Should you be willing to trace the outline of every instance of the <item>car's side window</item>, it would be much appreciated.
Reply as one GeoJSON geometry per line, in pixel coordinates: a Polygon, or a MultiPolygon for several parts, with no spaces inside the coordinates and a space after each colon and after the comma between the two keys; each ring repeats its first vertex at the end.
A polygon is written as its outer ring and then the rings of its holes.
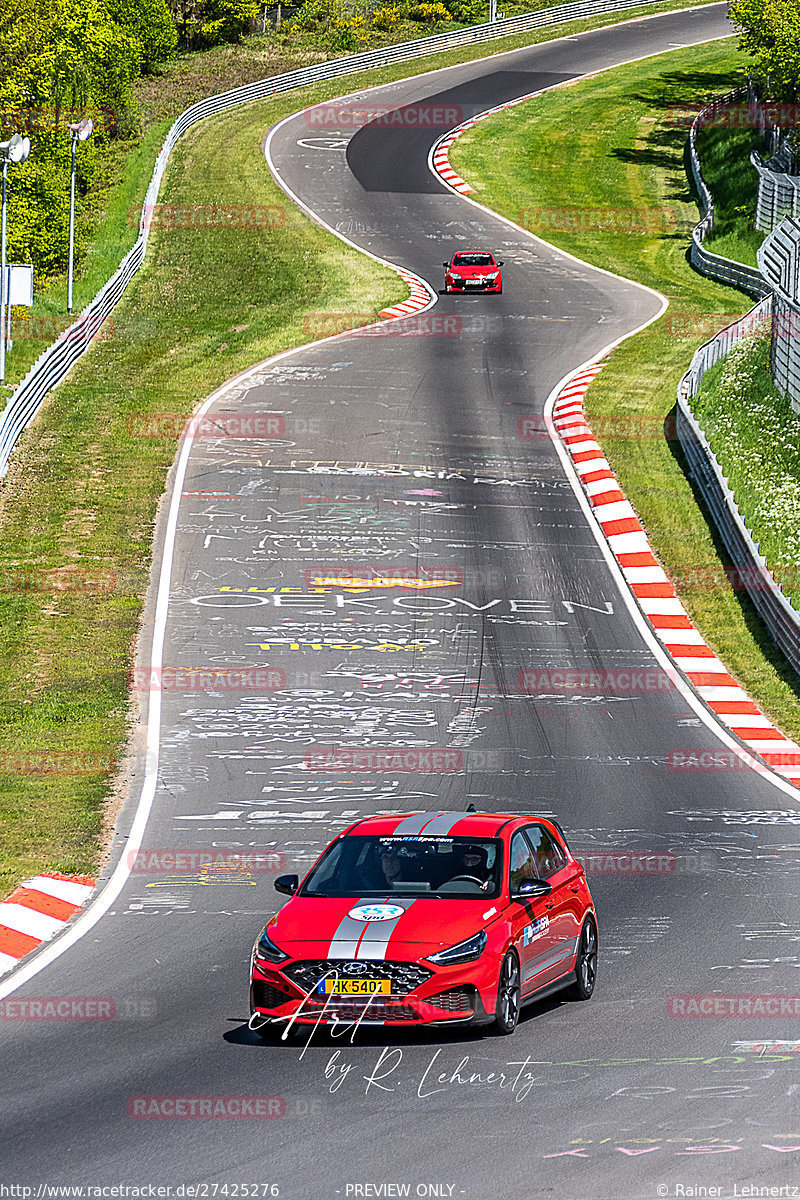
{"type": "Polygon", "coordinates": [[[527,826],[525,831],[535,852],[539,875],[545,880],[566,865],[567,861],[566,855],[560,846],[544,827],[539,825],[527,826]]]}
{"type": "Polygon", "coordinates": [[[516,891],[521,880],[527,878],[537,878],[539,874],[537,863],[528,840],[522,832],[517,832],[512,839],[510,857],[510,886],[512,894],[516,891]]]}

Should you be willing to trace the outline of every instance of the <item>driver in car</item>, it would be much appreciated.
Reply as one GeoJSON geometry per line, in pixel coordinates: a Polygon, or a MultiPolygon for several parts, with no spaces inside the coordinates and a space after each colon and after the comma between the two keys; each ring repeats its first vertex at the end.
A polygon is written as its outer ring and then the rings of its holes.
{"type": "Polygon", "coordinates": [[[468,877],[478,882],[482,890],[487,890],[492,879],[487,865],[488,859],[487,851],[483,847],[475,845],[468,845],[461,849],[453,869],[451,880],[468,877]]]}

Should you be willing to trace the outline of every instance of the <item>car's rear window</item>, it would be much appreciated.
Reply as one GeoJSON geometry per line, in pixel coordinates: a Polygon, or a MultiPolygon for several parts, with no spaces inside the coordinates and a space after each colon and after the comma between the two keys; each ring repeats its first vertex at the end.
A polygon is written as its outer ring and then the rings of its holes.
{"type": "Polygon", "coordinates": [[[453,256],[453,266],[490,266],[495,265],[494,260],[492,255],[487,253],[459,253],[453,256]]]}

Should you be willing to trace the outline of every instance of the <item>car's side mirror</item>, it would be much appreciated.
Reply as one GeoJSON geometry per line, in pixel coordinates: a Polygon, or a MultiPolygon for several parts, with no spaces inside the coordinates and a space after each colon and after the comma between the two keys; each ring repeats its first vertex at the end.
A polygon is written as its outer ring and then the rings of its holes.
{"type": "Polygon", "coordinates": [[[503,260],[498,260],[497,265],[498,267],[502,267],[504,264],[503,260]]]}
{"type": "Polygon", "coordinates": [[[513,896],[543,897],[550,895],[552,891],[552,885],[544,880],[536,878],[529,877],[521,879],[512,892],[513,896]]]}
{"type": "Polygon", "coordinates": [[[447,262],[445,262],[441,265],[445,268],[448,268],[450,264],[447,262]]]}
{"type": "Polygon", "coordinates": [[[286,874],[276,878],[274,882],[274,889],[280,893],[291,896],[295,893],[299,884],[299,876],[295,874],[286,874]]]}

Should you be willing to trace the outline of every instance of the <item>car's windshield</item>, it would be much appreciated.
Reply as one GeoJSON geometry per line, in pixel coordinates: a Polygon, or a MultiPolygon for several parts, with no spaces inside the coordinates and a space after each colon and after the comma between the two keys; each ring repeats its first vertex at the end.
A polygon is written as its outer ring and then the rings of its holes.
{"type": "Polygon", "coordinates": [[[427,896],[449,898],[490,898],[499,895],[501,875],[501,842],[495,839],[474,839],[421,835],[411,836],[347,836],[334,843],[316,866],[301,890],[301,896],[362,897],[427,896]]]}
{"type": "Polygon", "coordinates": [[[495,265],[492,255],[487,253],[458,253],[453,256],[453,266],[491,266],[495,265]]]}

